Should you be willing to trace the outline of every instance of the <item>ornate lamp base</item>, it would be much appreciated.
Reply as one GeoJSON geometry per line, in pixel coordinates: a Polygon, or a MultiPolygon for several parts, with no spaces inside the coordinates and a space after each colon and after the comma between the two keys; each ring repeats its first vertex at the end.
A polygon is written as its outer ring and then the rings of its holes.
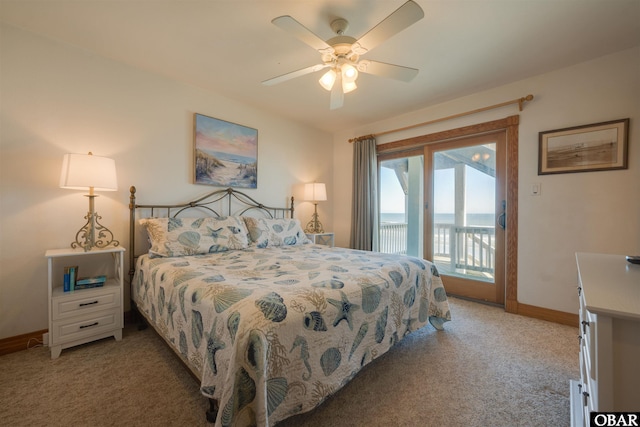
{"type": "Polygon", "coordinates": [[[114,246],[119,246],[119,241],[115,240],[112,232],[107,228],[99,223],[98,219],[103,219],[94,210],[94,199],[96,195],[90,194],[86,197],[89,197],[89,210],[86,216],[84,217],[87,221],[85,225],[76,233],[75,241],[71,243],[71,248],[83,248],[85,252],[89,251],[95,247],[101,249],[111,245],[114,246]]]}
{"type": "Polygon", "coordinates": [[[315,210],[311,220],[306,226],[305,230],[303,230],[307,233],[324,233],[323,224],[319,221],[319,217],[317,213],[317,203],[314,203],[315,207],[315,210]]]}

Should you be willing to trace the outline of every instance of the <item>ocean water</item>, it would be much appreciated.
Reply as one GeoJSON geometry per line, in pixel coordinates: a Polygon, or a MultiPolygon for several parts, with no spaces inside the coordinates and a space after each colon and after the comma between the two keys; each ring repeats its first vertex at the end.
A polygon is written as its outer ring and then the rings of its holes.
{"type": "Polygon", "coordinates": [[[209,154],[211,154],[219,159],[229,161],[234,163],[243,164],[251,164],[256,163],[256,158],[248,156],[243,156],[239,154],[220,152],[213,152],[209,154]]]}
{"type": "MultiPolygon", "coordinates": [[[[469,213],[467,216],[467,226],[495,226],[495,215],[492,213],[469,213]]],[[[382,223],[405,223],[405,213],[380,213],[380,219],[382,223]]],[[[453,224],[455,217],[453,213],[435,213],[435,223],[444,224],[453,224]]]]}

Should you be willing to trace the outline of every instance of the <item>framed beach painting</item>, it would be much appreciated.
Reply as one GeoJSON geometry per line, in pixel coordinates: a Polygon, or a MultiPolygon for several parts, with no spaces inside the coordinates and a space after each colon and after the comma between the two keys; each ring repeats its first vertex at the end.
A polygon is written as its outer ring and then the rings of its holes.
{"type": "Polygon", "coordinates": [[[539,132],[539,154],[538,175],[564,173],[627,169],[628,165],[627,155],[629,118],[618,120],[549,131],[539,132]]]}
{"type": "Polygon", "coordinates": [[[246,188],[257,188],[257,155],[258,133],[256,129],[195,113],[194,121],[195,169],[195,183],[223,187],[246,188]]]}

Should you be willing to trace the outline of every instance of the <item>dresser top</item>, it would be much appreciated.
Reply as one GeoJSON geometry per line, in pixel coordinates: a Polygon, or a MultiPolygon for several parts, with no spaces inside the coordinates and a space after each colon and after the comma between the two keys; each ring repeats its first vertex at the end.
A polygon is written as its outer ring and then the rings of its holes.
{"type": "Polygon", "coordinates": [[[631,264],[626,260],[624,255],[618,255],[587,253],[577,253],[576,256],[581,287],[587,309],[593,313],[633,319],[640,319],[640,265],[631,264]]]}

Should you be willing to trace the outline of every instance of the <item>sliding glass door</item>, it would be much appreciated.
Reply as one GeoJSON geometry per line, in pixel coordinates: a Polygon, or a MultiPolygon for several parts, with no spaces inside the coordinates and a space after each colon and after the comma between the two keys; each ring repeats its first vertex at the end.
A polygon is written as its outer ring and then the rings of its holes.
{"type": "Polygon", "coordinates": [[[443,278],[448,293],[502,304],[504,303],[504,286],[506,206],[506,139],[504,131],[490,134],[431,144],[407,152],[379,155],[380,198],[379,252],[411,255],[434,262],[443,278]]]}
{"type": "Polygon", "coordinates": [[[431,180],[427,193],[430,207],[427,214],[428,230],[427,236],[429,243],[427,257],[435,262],[449,293],[500,304],[504,304],[504,262],[506,214],[505,173],[506,144],[504,132],[486,135],[430,145],[424,149],[431,180]]]}

